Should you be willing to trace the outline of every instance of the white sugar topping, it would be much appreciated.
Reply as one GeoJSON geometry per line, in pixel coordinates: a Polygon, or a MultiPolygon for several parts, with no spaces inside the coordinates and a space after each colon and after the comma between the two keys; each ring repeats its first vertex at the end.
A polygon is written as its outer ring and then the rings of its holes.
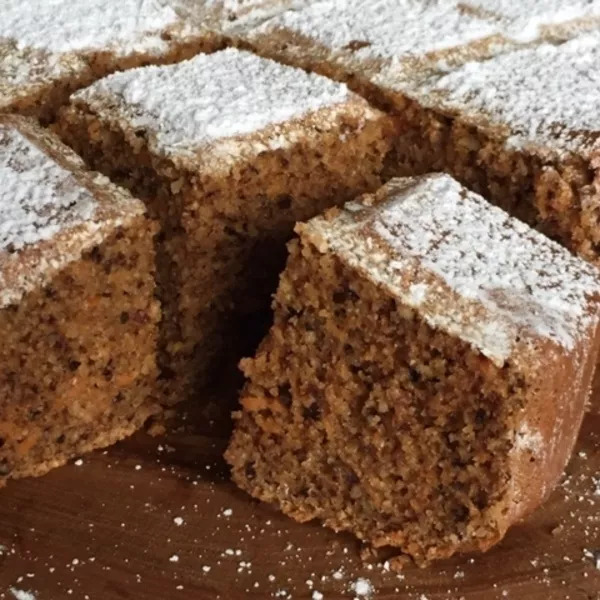
{"type": "Polygon", "coordinates": [[[543,452],[545,445],[545,441],[539,430],[532,430],[527,423],[522,423],[515,436],[514,449],[518,452],[528,451],[535,455],[539,455],[543,452]]]}
{"type": "Polygon", "coordinates": [[[491,17],[496,16],[501,21],[503,32],[512,39],[521,42],[533,41],[540,36],[542,27],[567,23],[579,19],[594,17],[600,17],[600,0],[545,0],[541,2],[537,0],[468,0],[469,6],[486,12],[491,17]]]}
{"type": "Polygon", "coordinates": [[[508,53],[483,62],[470,62],[444,76],[422,89],[419,95],[442,107],[480,120],[484,119],[495,125],[510,130],[509,146],[516,147],[530,145],[559,154],[567,152],[577,152],[588,155],[600,149],[600,35],[596,32],[579,37],[560,45],[545,44],[508,53]]]}
{"type": "Polygon", "coordinates": [[[600,271],[573,256],[564,249],[464,188],[447,175],[432,175],[427,177],[394,180],[383,189],[386,200],[372,208],[365,206],[362,211],[344,211],[332,221],[319,217],[309,222],[308,230],[324,240],[327,248],[399,297],[401,301],[416,309],[430,325],[457,336],[474,346],[500,366],[511,356],[517,342],[548,340],[570,351],[578,340],[589,334],[589,329],[597,320],[595,309],[590,309],[590,300],[600,295],[600,271]]]}
{"type": "Polygon", "coordinates": [[[523,42],[539,37],[542,26],[553,25],[587,17],[600,17],[600,0],[525,0],[521,1],[509,0],[383,0],[319,0],[277,15],[256,31],[265,33],[273,29],[282,28],[307,36],[335,52],[345,52],[345,57],[353,60],[386,59],[397,61],[459,46],[497,34],[523,42]]]}
{"type": "MultiPolygon", "coordinates": [[[[108,114],[136,129],[143,129],[150,133],[152,150],[171,156],[196,152],[218,141],[246,136],[259,132],[272,125],[282,124],[328,107],[342,105],[352,97],[345,85],[233,49],[229,49],[210,55],[201,55],[176,65],[135,69],[107,77],[74,96],[76,102],[82,101],[92,110],[100,111],[109,102],[110,108],[108,114]]],[[[233,148],[227,145],[227,151],[232,152],[233,148]]]]}
{"type": "Polygon", "coordinates": [[[310,37],[332,50],[351,50],[356,59],[383,58],[397,59],[409,55],[418,55],[447,48],[487,36],[496,32],[497,24],[459,10],[454,2],[407,0],[325,0],[315,2],[300,10],[285,12],[273,18],[263,26],[262,31],[282,27],[310,37]],[[360,43],[368,44],[362,48],[360,43]]]}
{"type": "Polygon", "coordinates": [[[92,218],[96,212],[97,204],[94,196],[77,182],[71,172],[61,167],[40,150],[18,131],[0,127],[0,251],[14,251],[43,240],[51,240],[59,231],[76,226],[92,218]]]}
{"type": "Polygon", "coordinates": [[[85,171],[83,162],[53,136],[28,119],[7,117],[0,121],[0,308],[20,301],[24,294],[48,283],[55,274],[70,263],[79,259],[85,250],[103,242],[116,228],[145,213],[144,205],[103,176],[85,171]]]}
{"type": "Polygon", "coordinates": [[[465,5],[485,11],[502,19],[506,22],[510,22],[514,26],[513,28],[517,33],[517,25],[530,30],[533,26],[548,25],[562,23],[586,17],[600,16],[600,1],[596,0],[543,0],[521,0],[517,2],[513,0],[468,0],[465,5]]]}
{"type": "Polygon", "coordinates": [[[27,0],[3,0],[0,24],[0,37],[15,40],[19,48],[29,47],[60,53],[93,49],[105,49],[116,46],[124,51],[133,50],[143,51],[155,46],[164,45],[159,36],[151,36],[147,34],[158,33],[178,20],[177,13],[163,0],[27,0]]]}

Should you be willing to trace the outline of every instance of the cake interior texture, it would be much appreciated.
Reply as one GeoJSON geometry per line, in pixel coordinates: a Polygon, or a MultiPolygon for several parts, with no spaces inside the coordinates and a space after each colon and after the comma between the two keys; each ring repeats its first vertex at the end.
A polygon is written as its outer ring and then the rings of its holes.
{"type": "Polygon", "coordinates": [[[412,311],[336,257],[320,253],[310,244],[293,241],[289,261],[276,297],[276,323],[254,358],[242,361],[242,368],[249,381],[242,397],[242,411],[235,414],[238,421],[226,458],[233,465],[233,477],[238,485],[264,501],[276,503],[284,512],[303,522],[317,517],[334,530],[349,530],[376,546],[393,546],[421,560],[444,557],[458,549],[486,549],[504,535],[502,519],[510,478],[508,458],[517,415],[524,404],[527,382],[509,366],[499,368],[464,342],[430,328],[412,311]]]}
{"type": "Polygon", "coordinates": [[[211,146],[202,150],[208,158],[184,163],[153,151],[150,132],[125,128],[77,101],[61,113],[58,128],[62,137],[93,167],[129,189],[147,204],[150,216],[160,221],[161,232],[157,239],[158,289],[163,311],[159,358],[166,402],[177,402],[201,389],[214,371],[216,357],[221,364],[233,364],[256,344],[264,332],[261,316],[267,313],[271,295],[277,284],[277,276],[285,264],[285,245],[296,221],[307,219],[362,192],[378,188],[385,156],[390,147],[388,118],[383,115],[366,117],[363,108],[326,114],[319,111],[248,136],[249,142],[240,141],[240,147],[265,146],[264,152],[233,150],[235,159],[224,169],[210,163],[211,146]],[[275,150],[266,150],[272,139],[287,139],[275,150]]]}
{"type": "Polygon", "coordinates": [[[81,257],[54,275],[50,282],[26,294],[20,302],[8,305],[0,310],[0,329],[3,341],[0,351],[0,483],[6,479],[41,474],[84,452],[109,445],[134,432],[151,415],[158,411],[155,388],[156,368],[156,336],[159,309],[154,299],[153,225],[140,215],[124,227],[118,228],[100,244],[85,251],[81,257]]]}

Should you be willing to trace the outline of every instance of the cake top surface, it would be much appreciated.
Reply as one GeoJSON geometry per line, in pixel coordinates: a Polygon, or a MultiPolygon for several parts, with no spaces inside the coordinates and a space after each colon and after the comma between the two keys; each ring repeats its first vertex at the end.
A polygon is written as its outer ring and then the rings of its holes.
{"type": "Polygon", "coordinates": [[[112,185],[104,177],[84,171],[82,162],[47,133],[39,130],[32,122],[22,119],[5,117],[0,119],[0,243],[0,306],[16,301],[38,281],[43,280],[45,272],[52,272],[80,256],[82,250],[92,243],[98,243],[106,231],[133,216],[143,214],[143,205],[112,185]]]}
{"type": "Polygon", "coordinates": [[[347,87],[320,76],[282,65],[236,49],[229,49],[212,54],[201,55],[174,65],[134,69],[112,75],[77,93],[72,98],[75,104],[83,103],[87,109],[119,124],[123,130],[144,130],[151,151],[174,160],[189,160],[191,164],[232,160],[249,144],[255,143],[258,150],[286,145],[293,134],[310,135],[310,128],[292,124],[310,115],[323,114],[322,127],[331,127],[330,118],[337,111],[361,110],[365,115],[371,111],[366,103],[348,91],[347,87]]]}
{"type": "MultiPolygon", "coordinates": [[[[237,22],[241,19],[244,24],[251,24],[252,20],[258,22],[276,14],[287,8],[294,8],[303,6],[309,3],[311,0],[204,0],[204,14],[211,14],[217,18],[220,23],[216,23],[227,29],[227,25],[237,22]]],[[[197,12],[198,8],[197,0],[178,0],[181,2],[186,3],[197,12]]]]}
{"type": "Polygon", "coordinates": [[[117,2],[110,0],[33,0],[26,2],[19,0],[4,0],[0,25],[0,37],[15,41],[18,48],[34,48],[54,53],[64,53],[95,49],[116,49],[123,52],[148,50],[160,43],[160,37],[151,34],[159,34],[178,20],[177,14],[166,0],[121,0],[117,2]]]}
{"type": "Polygon", "coordinates": [[[367,3],[360,0],[318,0],[310,5],[282,12],[242,36],[269,45],[272,32],[284,31],[290,43],[280,52],[291,55],[308,42],[320,60],[326,59],[345,71],[369,80],[382,90],[408,96],[429,107],[456,114],[501,136],[510,147],[526,147],[541,154],[561,157],[570,152],[589,158],[599,148],[600,78],[597,67],[600,50],[600,0],[521,0],[377,0],[367,3]],[[545,41],[551,30],[558,34],[563,43],[545,41]]]}
{"type": "Polygon", "coordinates": [[[0,24],[0,106],[12,107],[14,103],[33,94],[39,94],[55,81],[77,79],[89,75],[90,68],[89,56],[100,53],[109,70],[113,61],[139,53],[160,57],[167,53],[174,43],[199,35],[199,22],[185,15],[181,3],[185,0],[124,0],[117,2],[109,0],[35,0],[24,2],[17,0],[3,0],[0,24]]]}
{"type": "Polygon", "coordinates": [[[267,22],[259,29],[259,33],[280,28],[305,36],[334,51],[346,51],[356,60],[385,59],[399,59],[408,56],[416,56],[462,44],[494,34],[498,26],[491,20],[463,10],[454,2],[424,0],[373,0],[369,2],[362,0],[319,0],[299,10],[285,11],[267,22]]]}
{"type": "Polygon", "coordinates": [[[337,60],[368,61],[386,59],[399,62],[462,46],[497,35],[516,41],[531,41],[542,35],[545,27],[591,17],[600,17],[600,0],[551,0],[547,2],[528,0],[517,2],[509,0],[375,0],[368,2],[361,0],[319,0],[282,12],[260,26],[251,36],[260,35],[279,28],[314,41],[337,54],[337,60]]]}
{"type": "Polygon", "coordinates": [[[333,252],[414,309],[433,327],[447,332],[470,344],[500,367],[509,360],[518,361],[520,349],[529,349],[548,342],[570,352],[579,340],[584,339],[598,319],[597,303],[600,298],[600,270],[571,255],[568,251],[463,187],[447,175],[435,174],[423,177],[392,180],[375,195],[347,204],[345,209],[333,217],[318,217],[300,228],[304,235],[310,235],[320,250],[333,252]]]}
{"type": "Polygon", "coordinates": [[[560,155],[575,153],[588,157],[600,151],[600,32],[592,32],[558,45],[546,43],[509,52],[481,62],[469,62],[427,83],[417,93],[423,101],[477,123],[494,127],[503,133],[509,146],[518,149],[526,147],[542,152],[560,155]]]}

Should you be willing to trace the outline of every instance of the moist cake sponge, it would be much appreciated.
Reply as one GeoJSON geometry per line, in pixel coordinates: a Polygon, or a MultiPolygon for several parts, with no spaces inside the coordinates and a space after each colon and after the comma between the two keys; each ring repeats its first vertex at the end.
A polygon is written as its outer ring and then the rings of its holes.
{"type": "Polygon", "coordinates": [[[238,29],[238,43],[251,47],[259,54],[324,74],[343,82],[398,115],[399,123],[395,159],[390,159],[390,175],[412,176],[437,171],[448,172],[471,189],[590,260],[600,263],[599,185],[598,144],[600,133],[599,117],[600,1],[568,0],[510,2],[503,0],[468,0],[464,2],[422,2],[414,0],[381,0],[365,3],[360,0],[322,0],[295,10],[284,11],[255,28],[238,29]]]}
{"type": "Polygon", "coordinates": [[[155,299],[153,238],[156,227],[146,218],[144,205],[99,174],[86,171],[81,160],[53,136],[22,117],[0,116],[0,405],[0,486],[9,478],[41,474],[83,452],[108,445],[135,431],[159,407],[156,401],[156,351],[159,308],[155,299]]]}
{"type": "Polygon", "coordinates": [[[570,456],[581,422],[597,355],[600,283],[598,270],[463,187],[447,175],[392,180],[378,192],[298,226],[299,239],[290,243],[290,256],[274,301],[275,323],[254,358],[241,361],[247,381],[226,459],[232,466],[234,482],[255,497],[278,505],[285,513],[302,522],[317,518],[333,529],[350,531],[373,546],[393,546],[421,561],[451,556],[455,551],[485,550],[502,538],[508,527],[538,506],[550,493],[570,456]]]}
{"type": "Polygon", "coordinates": [[[377,189],[393,133],[391,120],[342,85],[232,48],[170,66],[141,68],[115,74],[74,95],[57,122],[57,131],[91,166],[133,190],[135,195],[145,200],[151,215],[161,221],[162,232],[157,244],[159,291],[165,316],[160,347],[162,373],[170,400],[181,400],[186,390],[195,390],[211,371],[212,359],[228,347],[234,355],[251,323],[256,322],[255,310],[266,309],[279,272],[285,263],[285,245],[297,220],[304,220],[365,191],[377,189]]]}

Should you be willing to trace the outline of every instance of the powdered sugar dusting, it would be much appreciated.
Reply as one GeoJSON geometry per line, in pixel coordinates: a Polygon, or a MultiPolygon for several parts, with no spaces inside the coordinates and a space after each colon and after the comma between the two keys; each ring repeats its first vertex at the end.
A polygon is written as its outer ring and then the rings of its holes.
{"type": "Polygon", "coordinates": [[[497,24],[462,11],[452,2],[424,2],[417,0],[374,0],[367,2],[363,0],[326,0],[312,3],[301,10],[289,11],[275,17],[262,27],[262,32],[282,28],[300,33],[313,39],[332,50],[350,50],[355,59],[386,58],[395,59],[409,55],[415,56],[469,42],[495,33],[498,29],[497,24]]]}
{"type": "Polygon", "coordinates": [[[363,578],[359,578],[352,583],[350,587],[352,592],[359,598],[370,598],[374,592],[374,588],[370,580],[363,578]]]}
{"type": "MultiPolygon", "coordinates": [[[[92,110],[100,111],[107,102],[110,106],[107,117],[113,116],[135,129],[142,128],[148,132],[153,150],[164,155],[175,156],[194,153],[219,141],[231,140],[259,132],[270,126],[285,123],[327,107],[342,106],[353,97],[344,85],[234,49],[229,49],[210,55],[201,55],[176,65],[136,69],[110,76],[75,95],[75,101],[85,103],[92,110]]],[[[223,143],[221,153],[225,155],[235,154],[235,143],[223,143]]],[[[286,144],[286,138],[270,140],[275,145],[286,144]]],[[[218,151],[212,146],[211,155],[218,151]]]]}
{"type": "Polygon", "coordinates": [[[0,37],[15,40],[18,48],[34,48],[60,53],[94,49],[106,49],[111,46],[117,46],[124,52],[133,50],[142,51],[152,47],[164,45],[159,36],[152,36],[147,34],[159,32],[177,21],[177,14],[166,2],[157,0],[87,0],[83,1],[63,0],[32,0],[25,2],[18,0],[3,0],[0,24],[0,37]]]}
{"type": "Polygon", "coordinates": [[[9,588],[12,595],[16,600],[36,600],[35,595],[29,591],[24,590],[13,587],[9,588]]]}
{"type": "Polygon", "coordinates": [[[418,95],[448,110],[459,112],[467,118],[486,121],[509,132],[507,144],[511,147],[531,146],[561,155],[569,151],[589,156],[600,149],[600,56],[600,33],[595,32],[581,36],[561,45],[545,44],[508,53],[483,62],[470,62],[440,78],[422,89],[418,95]]]}
{"type": "Polygon", "coordinates": [[[543,451],[545,446],[545,442],[543,437],[539,431],[532,430],[527,423],[523,423],[520,428],[516,433],[514,447],[517,452],[528,451],[535,455],[540,455],[543,451]]]}
{"type": "Polygon", "coordinates": [[[518,343],[539,343],[540,338],[552,342],[569,351],[578,340],[588,335],[598,316],[589,301],[600,293],[600,272],[592,266],[572,256],[564,249],[464,188],[447,175],[432,175],[426,177],[394,180],[379,192],[383,202],[372,208],[366,207],[361,211],[343,212],[332,221],[317,217],[307,227],[351,265],[364,271],[376,282],[388,288],[405,303],[417,309],[430,324],[470,343],[498,365],[502,365],[510,356],[518,343]]]}
{"type": "Polygon", "coordinates": [[[465,5],[484,11],[491,17],[496,16],[502,21],[509,36],[514,39],[525,42],[537,38],[540,34],[540,27],[564,23],[580,19],[600,16],[600,0],[545,0],[541,2],[537,0],[521,0],[517,2],[513,0],[469,0],[465,5]]]}
{"type": "Polygon", "coordinates": [[[64,146],[52,135],[28,119],[5,117],[0,120],[0,240],[0,307],[18,302],[25,293],[50,281],[53,275],[71,262],[79,258],[84,250],[102,242],[115,228],[145,213],[143,205],[99,174],[87,172],[80,158],[64,146]]]}
{"type": "Polygon", "coordinates": [[[97,206],[96,200],[90,192],[78,184],[71,172],[61,167],[40,150],[19,132],[0,126],[0,225],[0,250],[16,251],[29,244],[51,239],[61,230],[81,224],[94,216],[97,206]]]}
{"type": "MultiPolygon", "coordinates": [[[[517,2],[510,0],[432,0],[425,2],[418,0],[320,0],[277,15],[257,29],[254,35],[260,36],[275,30],[281,29],[308,37],[333,52],[330,58],[346,65],[357,64],[370,69],[369,61],[376,59],[390,59],[392,63],[401,63],[410,58],[422,58],[427,54],[464,46],[494,36],[501,36],[507,40],[526,42],[539,38],[545,26],[559,25],[578,19],[600,16],[600,0],[551,0],[547,2],[528,0],[517,2]]],[[[398,76],[399,72],[389,72],[388,77],[398,76]]],[[[293,53],[293,42],[289,48],[293,53]]]]}

